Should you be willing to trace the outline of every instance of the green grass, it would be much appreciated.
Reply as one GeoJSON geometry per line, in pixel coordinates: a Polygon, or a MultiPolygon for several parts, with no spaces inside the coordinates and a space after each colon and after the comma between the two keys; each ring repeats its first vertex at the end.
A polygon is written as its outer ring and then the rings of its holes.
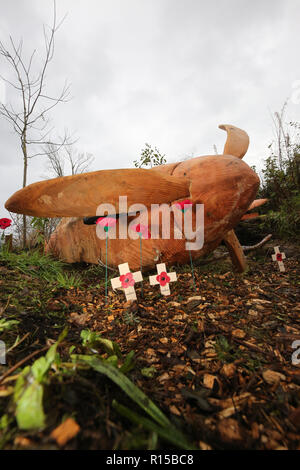
{"type": "Polygon", "coordinates": [[[36,250],[26,251],[22,251],[18,253],[2,250],[0,253],[0,262],[4,263],[11,268],[17,270],[26,275],[29,275],[36,278],[42,279],[52,284],[53,283],[62,288],[68,289],[72,287],[80,287],[82,284],[82,277],[77,273],[64,272],[66,265],[61,261],[53,259],[51,256],[45,255],[36,250]]]}
{"type": "Polygon", "coordinates": [[[51,275],[45,279],[56,284],[57,284],[57,286],[61,288],[68,289],[75,287],[81,287],[83,281],[80,275],[75,273],[58,272],[55,277],[51,275]]]}
{"type": "Polygon", "coordinates": [[[10,320],[2,318],[1,320],[0,318],[0,333],[4,332],[5,330],[9,330],[13,328],[15,324],[16,325],[19,324],[19,321],[15,320],[10,320]]]}
{"type": "Polygon", "coordinates": [[[8,251],[4,249],[0,251],[0,262],[6,263],[10,268],[18,270],[25,274],[30,276],[44,279],[49,281],[49,279],[56,279],[59,273],[63,272],[64,263],[58,260],[55,260],[49,256],[43,254],[36,250],[28,251],[22,251],[18,253],[8,251]]]}
{"type": "Polygon", "coordinates": [[[241,353],[239,350],[235,349],[233,345],[229,344],[227,340],[223,335],[219,335],[216,339],[215,350],[217,354],[218,359],[224,363],[228,363],[233,362],[241,357],[241,353]]]}

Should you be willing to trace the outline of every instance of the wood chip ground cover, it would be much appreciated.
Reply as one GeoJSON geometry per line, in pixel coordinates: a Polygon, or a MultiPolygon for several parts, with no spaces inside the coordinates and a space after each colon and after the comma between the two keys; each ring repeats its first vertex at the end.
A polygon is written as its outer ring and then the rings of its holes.
{"type": "MultiPolygon", "coordinates": [[[[299,260],[296,256],[286,259],[286,273],[280,273],[270,257],[265,249],[262,256],[255,260],[250,258],[248,271],[242,275],[232,273],[230,264],[225,262],[220,265],[195,268],[196,292],[189,267],[177,268],[178,281],[171,286],[171,297],[162,297],[157,288],[144,281],[142,298],[140,287],[136,288],[138,301],[131,304],[125,302],[123,292],[109,292],[109,303],[105,304],[103,278],[95,268],[79,266],[75,270],[84,278],[81,288],[60,289],[38,278],[23,274],[1,262],[0,269],[0,319],[15,320],[20,322],[0,334],[8,346],[7,365],[0,365],[0,376],[32,353],[54,343],[65,326],[69,329],[67,337],[59,349],[63,361],[70,362],[69,347],[77,353],[85,353],[80,336],[81,330],[90,330],[118,344],[124,358],[131,350],[135,353],[134,367],[126,374],[164,413],[195,447],[202,449],[300,449],[300,365],[292,364],[293,342],[300,339],[299,260]]],[[[135,406],[114,383],[90,370],[74,373],[66,368],[62,374],[54,374],[49,382],[44,399],[47,424],[42,431],[20,431],[16,425],[11,397],[14,377],[22,369],[18,368],[0,384],[0,418],[6,416],[0,428],[0,443],[3,448],[128,449],[173,447],[160,439],[157,444],[149,432],[121,417],[112,406],[113,399],[136,411],[135,406]],[[66,427],[61,425],[68,418],[66,427]]],[[[102,357],[107,357],[105,351],[101,350],[102,357]]],[[[32,359],[24,365],[32,364],[32,359]]]]}

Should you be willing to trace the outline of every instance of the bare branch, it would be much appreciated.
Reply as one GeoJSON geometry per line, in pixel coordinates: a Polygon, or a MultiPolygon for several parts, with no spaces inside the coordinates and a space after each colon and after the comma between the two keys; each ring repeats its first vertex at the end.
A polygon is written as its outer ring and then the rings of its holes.
{"type": "Polygon", "coordinates": [[[47,154],[48,170],[56,176],[65,176],[67,173],[72,175],[82,173],[88,170],[93,160],[92,155],[78,152],[72,145],[62,145],[61,147],[57,147],[52,144],[47,144],[43,149],[47,154]],[[65,172],[65,164],[67,164],[69,171],[65,172]]]}
{"type": "MultiPolygon", "coordinates": [[[[57,22],[56,2],[53,0],[53,12],[52,23],[50,27],[43,26],[43,30],[45,50],[39,72],[32,74],[32,65],[36,55],[36,48],[31,54],[28,61],[24,59],[22,38],[17,44],[11,35],[9,39],[9,47],[0,41],[0,57],[6,61],[13,74],[13,78],[1,74],[0,78],[14,90],[16,95],[19,99],[18,105],[0,103],[0,116],[8,121],[20,139],[23,161],[23,188],[27,183],[28,162],[31,158],[48,154],[42,146],[51,144],[53,148],[60,149],[72,144],[66,136],[57,142],[53,142],[50,136],[53,128],[50,124],[49,113],[57,104],[67,102],[70,98],[69,86],[66,82],[57,96],[50,96],[46,89],[46,71],[54,56],[55,46],[55,34],[65,19],[66,15],[61,20],[57,22]],[[30,154],[29,149],[31,145],[39,145],[42,149],[30,154]]],[[[23,216],[23,246],[26,247],[26,217],[23,216]]]]}
{"type": "Polygon", "coordinates": [[[3,81],[7,83],[14,88],[19,91],[21,91],[21,87],[20,87],[16,85],[12,82],[3,76],[1,74],[0,77],[3,81]]]}

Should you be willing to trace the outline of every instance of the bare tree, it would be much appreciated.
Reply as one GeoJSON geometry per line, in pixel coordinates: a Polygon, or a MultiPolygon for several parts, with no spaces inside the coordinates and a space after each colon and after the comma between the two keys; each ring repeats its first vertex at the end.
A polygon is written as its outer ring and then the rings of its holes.
{"type": "Polygon", "coordinates": [[[94,157],[89,153],[78,152],[77,150],[69,146],[68,145],[65,149],[70,166],[71,170],[71,174],[73,175],[86,172],[90,167],[94,159],[94,157]]]}
{"type": "Polygon", "coordinates": [[[83,173],[89,170],[94,158],[90,153],[79,152],[73,145],[69,145],[58,148],[58,147],[50,143],[43,147],[47,160],[47,166],[51,176],[58,177],[83,173]]]}
{"type": "MultiPolygon", "coordinates": [[[[55,34],[62,23],[64,19],[57,23],[56,10],[56,4],[53,0],[53,16],[52,25],[47,29],[43,26],[45,49],[44,55],[39,66],[39,71],[37,74],[33,72],[33,64],[36,52],[36,48],[26,61],[24,57],[23,50],[23,40],[21,39],[18,45],[10,35],[9,46],[5,46],[0,40],[0,54],[8,63],[14,77],[9,79],[0,75],[3,80],[16,91],[17,105],[11,103],[0,103],[0,116],[9,121],[20,140],[23,160],[23,188],[27,185],[28,166],[29,160],[44,153],[40,146],[51,144],[58,148],[66,144],[68,139],[66,135],[57,142],[54,142],[51,138],[51,133],[53,129],[50,124],[49,112],[57,105],[67,101],[69,97],[69,87],[66,82],[57,96],[51,96],[47,93],[46,86],[46,72],[54,56],[55,42],[55,34]]],[[[27,229],[26,216],[23,216],[23,246],[26,247],[26,239],[27,229]]]]}
{"type": "Polygon", "coordinates": [[[18,214],[16,214],[10,213],[10,218],[12,219],[13,223],[13,235],[14,245],[21,246],[22,244],[22,216],[18,214]]]}
{"type": "MultiPolygon", "coordinates": [[[[80,152],[72,144],[65,146],[58,147],[52,144],[51,142],[42,147],[47,159],[47,165],[48,175],[46,176],[47,180],[50,174],[51,177],[60,177],[82,173],[88,171],[94,159],[92,154],[80,152]]],[[[60,220],[59,218],[49,218],[43,226],[43,235],[45,240],[48,241],[58,224],[60,220]]],[[[34,244],[35,239],[34,235],[29,237],[34,244]]]]}
{"type": "Polygon", "coordinates": [[[272,116],[273,124],[275,135],[275,146],[274,150],[278,157],[278,164],[280,169],[283,170],[283,163],[285,159],[291,160],[293,157],[293,148],[291,132],[291,125],[286,126],[284,120],[287,107],[288,103],[288,100],[286,100],[282,107],[280,112],[275,112],[272,116]]]}
{"type": "MultiPolygon", "coordinates": [[[[65,163],[61,153],[61,149],[57,149],[57,147],[49,142],[44,148],[47,160],[47,170],[49,171],[50,177],[61,177],[65,176],[64,171],[64,165],[65,163]]],[[[48,175],[44,178],[48,179],[48,175]]]]}

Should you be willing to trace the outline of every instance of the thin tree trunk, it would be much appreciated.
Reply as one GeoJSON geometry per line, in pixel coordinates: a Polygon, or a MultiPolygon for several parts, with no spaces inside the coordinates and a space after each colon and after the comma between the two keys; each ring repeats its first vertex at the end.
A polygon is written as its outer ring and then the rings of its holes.
{"type": "MultiPolygon", "coordinates": [[[[23,171],[23,188],[26,187],[27,183],[27,178],[28,162],[27,153],[26,142],[26,138],[24,135],[24,140],[22,140],[23,162],[24,160],[23,171]]],[[[23,215],[23,249],[25,249],[27,244],[27,222],[26,215],[23,215]]]]}
{"type": "MultiPolygon", "coordinates": [[[[14,130],[20,138],[20,142],[23,155],[23,188],[27,187],[27,181],[28,159],[36,156],[46,154],[42,151],[33,154],[29,150],[33,144],[43,145],[49,144],[50,132],[49,122],[45,116],[54,107],[59,103],[67,101],[69,94],[69,87],[66,83],[58,96],[49,96],[45,90],[47,69],[54,55],[54,37],[63,20],[57,23],[56,8],[56,0],[53,0],[53,19],[52,24],[49,29],[44,27],[44,33],[45,51],[40,65],[40,69],[36,75],[31,69],[34,57],[35,49],[32,53],[28,61],[23,58],[22,39],[18,46],[10,35],[10,47],[6,48],[4,44],[0,40],[0,56],[4,58],[12,69],[14,73],[14,81],[12,82],[4,77],[1,77],[4,81],[18,91],[18,95],[21,101],[18,109],[14,112],[14,106],[10,103],[5,104],[0,102],[0,116],[10,121],[14,130]],[[39,136],[35,133],[31,136],[32,129],[39,129],[39,136]]],[[[22,226],[20,230],[23,248],[26,248],[27,242],[27,237],[28,219],[24,214],[22,220],[22,226]]],[[[62,146],[62,142],[54,145],[62,146]]]]}

